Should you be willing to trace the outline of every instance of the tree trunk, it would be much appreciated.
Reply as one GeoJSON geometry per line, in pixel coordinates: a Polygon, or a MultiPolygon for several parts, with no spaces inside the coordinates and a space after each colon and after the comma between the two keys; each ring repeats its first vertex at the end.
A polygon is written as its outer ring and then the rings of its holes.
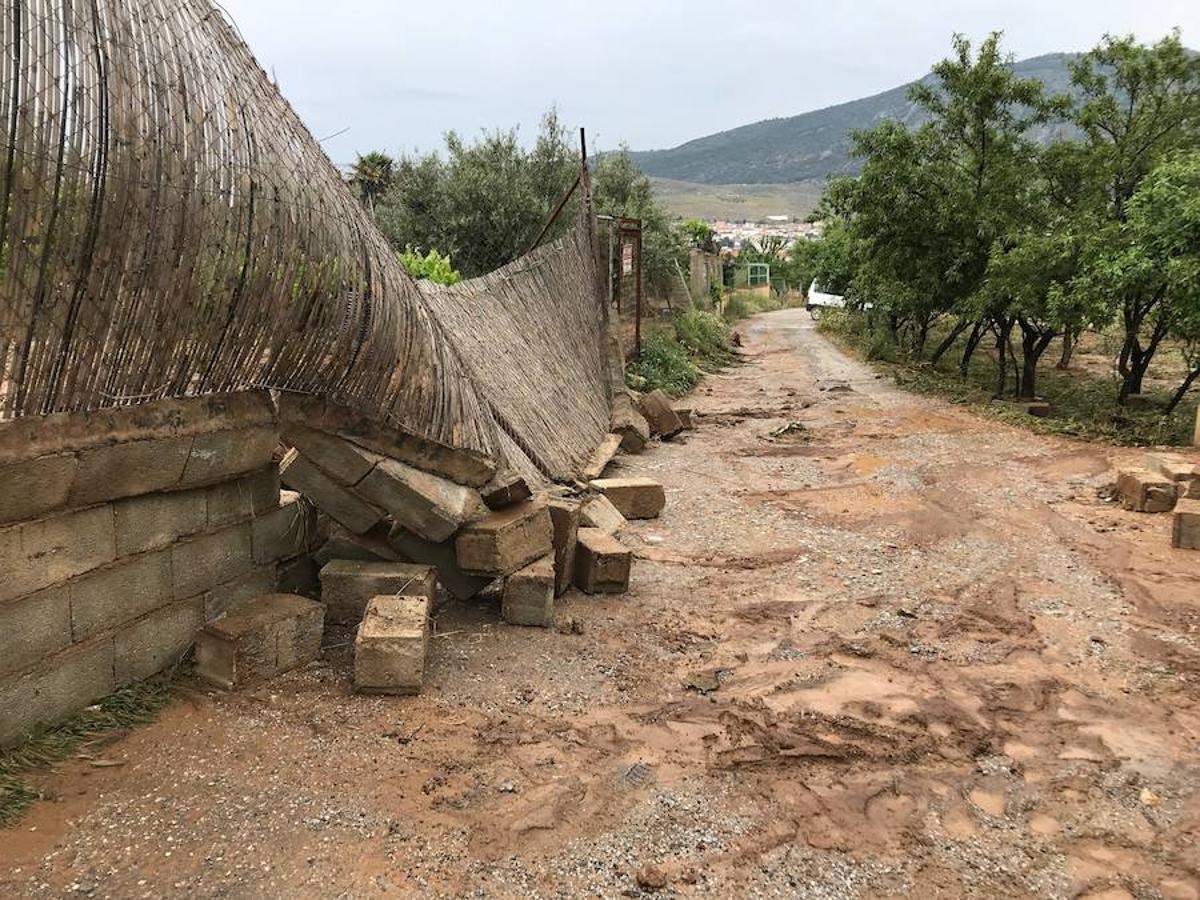
{"type": "Polygon", "coordinates": [[[1074,329],[1068,328],[1063,335],[1063,345],[1062,354],[1056,368],[1064,371],[1068,370],[1071,364],[1079,334],[1078,329],[1074,329]]]}
{"type": "Polygon", "coordinates": [[[1165,415],[1171,415],[1182,401],[1193,384],[1200,376],[1200,367],[1193,368],[1173,396],[1165,411],[1165,415]]]}
{"type": "Polygon", "coordinates": [[[1043,330],[1023,320],[1019,322],[1022,333],[1022,373],[1017,396],[1023,400],[1036,400],[1037,366],[1049,345],[1058,334],[1052,330],[1043,330]]]}
{"type": "Polygon", "coordinates": [[[955,342],[971,324],[968,320],[959,320],[954,327],[938,346],[935,350],[930,359],[931,365],[936,366],[940,360],[955,342]]]}
{"type": "Polygon", "coordinates": [[[972,358],[983,338],[987,327],[985,320],[980,320],[975,323],[966,343],[959,365],[960,374],[965,377],[969,374],[969,367],[972,358]]]}
{"type": "Polygon", "coordinates": [[[1140,339],[1136,334],[1129,344],[1126,370],[1122,382],[1118,398],[1119,404],[1124,405],[1129,396],[1142,393],[1144,378],[1159,347],[1169,330],[1169,323],[1161,317],[1155,324],[1149,343],[1143,348],[1140,339]]]}
{"type": "Polygon", "coordinates": [[[993,327],[996,336],[997,362],[996,388],[993,399],[1003,399],[1007,388],[1008,356],[1009,338],[1013,325],[1013,320],[1008,317],[1001,317],[995,320],[993,327]]]}

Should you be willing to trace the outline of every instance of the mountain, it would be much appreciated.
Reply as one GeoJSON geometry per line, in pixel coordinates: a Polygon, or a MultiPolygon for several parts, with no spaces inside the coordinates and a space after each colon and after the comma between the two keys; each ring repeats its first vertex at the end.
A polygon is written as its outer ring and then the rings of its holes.
{"type": "MultiPolygon", "coordinates": [[[[874,96],[791,117],[767,120],[691,141],[673,149],[639,152],[631,155],[644,172],[656,178],[711,184],[768,184],[823,180],[829,176],[854,172],[856,163],[850,156],[850,131],[872,128],[883,119],[895,119],[913,126],[923,123],[924,115],[908,98],[908,84],[874,96]]],[[[1017,75],[1042,81],[1051,93],[1066,93],[1070,87],[1069,64],[1075,55],[1060,53],[1036,57],[1014,64],[1017,75]]],[[[933,82],[932,74],[922,81],[933,82]]]]}

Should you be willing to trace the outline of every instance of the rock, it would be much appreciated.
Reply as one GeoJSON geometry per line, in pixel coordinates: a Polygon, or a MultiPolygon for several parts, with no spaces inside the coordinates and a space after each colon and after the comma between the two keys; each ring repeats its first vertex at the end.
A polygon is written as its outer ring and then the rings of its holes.
{"type": "Polygon", "coordinates": [[[647,891],[655,892],[666,888],[669,882],[668,876],[663,869],[656,865],[649,864],[641,867],[635,875],[635,880],[640,888],[647,891]]]}
{"type": "Polygon", "coordinates": [[[661,483],[647,478],[612,478],[593,480],[589,486],[608,499],[622,516],[628,520],[640,520],[657,518],[663,510],[666,501],[664,488],[661,483]]]}

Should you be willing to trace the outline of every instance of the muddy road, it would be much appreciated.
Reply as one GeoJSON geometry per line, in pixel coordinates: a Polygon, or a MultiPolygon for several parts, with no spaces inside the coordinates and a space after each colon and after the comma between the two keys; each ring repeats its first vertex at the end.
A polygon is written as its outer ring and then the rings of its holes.
{"type": "Polygon", "coordinates": [[[622,536],[638,557],[631,594],[604,600],[571,595],[561,604],[557,632],[506,627],[492,604],[447,607],[438,614],[427,692],[412,701],[352,696],[348,648],[334,639],[322,663],[245,694],[223,696],[185,687],[161,720],[102,748],[109,767],[77,759],[38,781],[49,794],[15,831],[0,833],[0,894],[7,896],[637,896],[657,889],[664,896],[1200,898],[1200,554],[1169,549],[1169,517],[1128,514],[1098,496],[1114,464],[1139,454],[1031,435],[895,389],[823,342],[803,311],[780,311],[742,326],[748,363],[704,382],[695,398],[700,430],[621,464],[623,474],[648,474],[666,484],[669,508],[659,521],[632,524],[622,536]]]}

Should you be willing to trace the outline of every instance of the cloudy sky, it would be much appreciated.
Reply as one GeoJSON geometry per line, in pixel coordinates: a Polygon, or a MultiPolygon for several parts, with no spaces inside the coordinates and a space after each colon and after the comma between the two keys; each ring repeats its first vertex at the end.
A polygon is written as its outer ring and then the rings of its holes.
{"type": "Polygon", "coordinates": [[[265,68],[274,74],[318,139],[349,129],[323,144],[336,163],[352,162],[356,151],[433,149],[449,128],[471,136],[483,128],[518,126],[531,135],[543,110],[556,103],[567,123],[587,126],[594,145],[606,150],[625,140],[635,149],[660,148],[764,118],[788,116],[889,89],[920,76],[947,51],[955,30],[979,39],[994,28],[1005,31],[1007,48],[1018,57],[1089,48],[1105,33],[1131,33],[1150,41],[1179,25],[1189,46],[1200,46],[1200,2],[1192,0],[770,0],[748,3],[708,0],[616,0],[583,3],[572,0],[449,0],[440,4],[386,0],[221,0],[265,68]]]}

